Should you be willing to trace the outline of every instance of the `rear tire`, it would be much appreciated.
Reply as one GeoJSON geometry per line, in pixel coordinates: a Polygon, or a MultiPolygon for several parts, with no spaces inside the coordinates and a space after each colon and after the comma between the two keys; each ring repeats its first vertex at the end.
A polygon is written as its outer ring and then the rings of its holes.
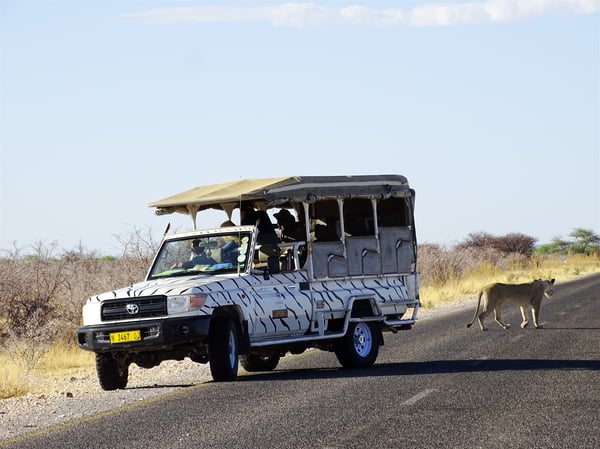
{"type": "Polygon", "coordinates": [[[231,318],[227,317],[217,317],[212,319],[211,328],[209,334],[209,360],[210,370],[214,381],[232,381],[236,379],[238,370],[238,340],[237,329],[231,318]]]}
{"type": "Polygon", "coordinates": [[[276,367],[280,359],[280,355],[270,355],[248,354],[240,357],[240,361],[243,368],[248,372],[273,371],[276,367]]]}
{"type": "Polygon", "coordinates": [[[101,388],[106,391],[110,391],[125,388],[128,380],[128,368],[129,364],[123,359],[119,360],[109,353],[95,353],[96,363],[96,368],[97,374],[101,388]]]}
{"type": "Polygon", "coordinates": [[[366,368],[372,366],[377,358],[381,337],[381,333],[380,328],[368,322],[359,322],[357,323],[350,323],[347,333],[338,344],[335,350],[336,356],[341,365],[345,368],[366,368]]]}

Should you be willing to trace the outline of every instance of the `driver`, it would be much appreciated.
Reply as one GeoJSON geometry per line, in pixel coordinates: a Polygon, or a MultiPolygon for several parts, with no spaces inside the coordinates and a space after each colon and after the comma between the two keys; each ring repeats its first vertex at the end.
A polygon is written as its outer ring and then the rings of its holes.
{"type": "Polygon", "coordinates": [[[206,246],[201,244],[199,240],[194,240],[192,244],[192,257],[190,260],[177,264],[177,267],[188,269],[192,268],[197,265],[212,265],[218,263],[206,253],[206,246]]]}

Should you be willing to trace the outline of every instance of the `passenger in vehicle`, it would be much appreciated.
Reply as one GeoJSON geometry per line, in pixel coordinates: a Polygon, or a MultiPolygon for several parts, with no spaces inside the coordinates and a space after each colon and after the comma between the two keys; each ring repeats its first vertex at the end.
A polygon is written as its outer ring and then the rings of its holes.
{"type": "Polygon", "coordinates": [[[257,242],[260,244],[278,244],[278,238],[273,225],[267,213],[261,210],[255,210],[251,203],[244,200],[241,204],[240,214],[241,220],[241,225],[255,225],[258,229],[258,237],[257,242]]]}
{"type": "Polygon", "coordinates": [[[281,209],[280,211],[274,214],[281,232],[281,239],[283,242],[300,241],[305,240],[304,229],[300,223],[296,222],[295,218],[288,209],[281,209]]]}

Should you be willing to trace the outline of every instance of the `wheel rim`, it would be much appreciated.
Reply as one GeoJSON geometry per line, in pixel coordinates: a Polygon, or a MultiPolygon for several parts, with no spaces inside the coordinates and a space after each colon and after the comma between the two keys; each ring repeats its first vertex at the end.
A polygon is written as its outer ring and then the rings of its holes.
{"type": "Polygon", "coordinates": [[[363,357],[367,356],[371,351],[372,345],[373,343],[371,330],[368,324],[364,323],[358,323],[355,328],[353,333],[353,337],[354,347],[355,351],[358,356],[363,357]]]}
{"type": "Polygon", "coordinates": [[[228,347],[229,359],[230,367],[234,367],[236,362],[237,354],[235,336],[233,330],[230,329],[229,334],[228,343],[228,347]]]}

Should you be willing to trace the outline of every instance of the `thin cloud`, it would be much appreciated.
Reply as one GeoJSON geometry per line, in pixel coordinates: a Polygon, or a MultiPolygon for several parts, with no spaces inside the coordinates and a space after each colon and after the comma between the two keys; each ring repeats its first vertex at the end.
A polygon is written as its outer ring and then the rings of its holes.
{"type": "Polygon", "coordinates": [[[486,0],[460,3],[430,3],[416,6],[410,9],[394,8],[374,8],[362,5],[352,5],[341,7],[324,6],[314,3],[302,3],[268,4],[257,6],[214,5],[206,6],[150,9],[123,15],[126,19],[150,25],[166,25],[182,23],[215,24],[269,23],[274,26],[299,28],[318,27],[329,25],[337,25],[371,27],[436,27],[488,23],[503,23],[521,21],[550,14],[581,15],[594,14],[600,10],[600,0],[486,0]]]}

